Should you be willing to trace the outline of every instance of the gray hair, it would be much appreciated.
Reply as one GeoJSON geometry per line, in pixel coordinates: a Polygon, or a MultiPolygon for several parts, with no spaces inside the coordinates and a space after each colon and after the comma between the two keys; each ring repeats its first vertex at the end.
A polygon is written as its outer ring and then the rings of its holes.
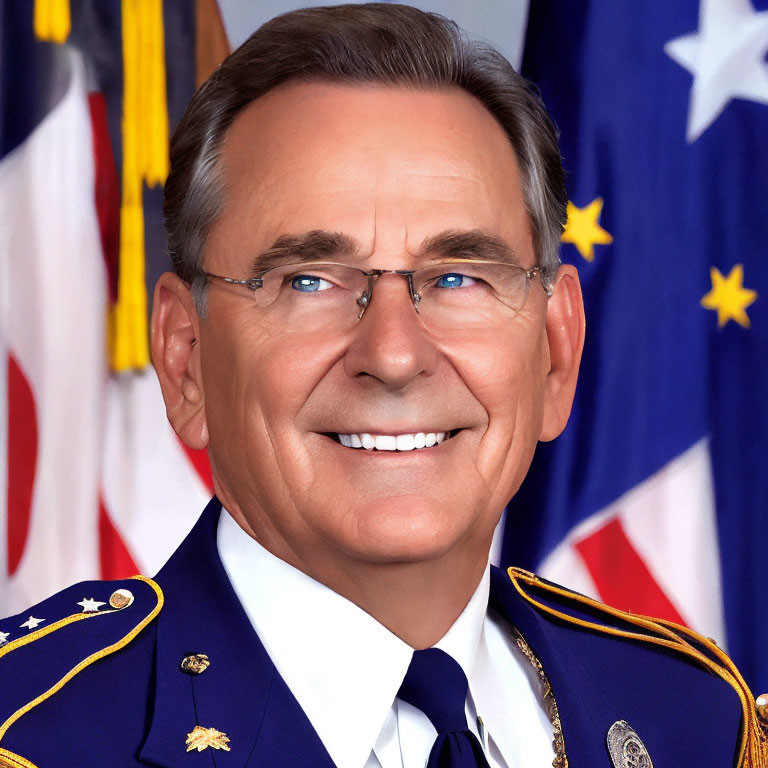
{"type": "Polygon", "coordinates": [[[261,27],[222,63],[193,97],[171,141],[171,167],[164,191],[164,214],[172,263],[177,274],[192,286],[198,310],[204,309],[204,280],[200,275],[206,238],[225,203],[219,159],[229,126],[243,108],[279,85],[294,79],[441,89],[458,86],[479,100],[503,128],[516,154],[539,267],[546,279],[551,279],[558,266],[558,248],[566,216],[567,198],[556,130],[534,86],[515,71],[508,61],[490,45],[470,40],[454,21],[401,4],[367,3],[296,10],[274,18],[261,27]]]}

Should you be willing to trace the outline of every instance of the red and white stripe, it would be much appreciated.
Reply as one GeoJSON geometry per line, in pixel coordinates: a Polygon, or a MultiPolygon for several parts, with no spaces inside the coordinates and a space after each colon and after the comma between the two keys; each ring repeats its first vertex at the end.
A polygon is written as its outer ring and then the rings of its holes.
{"type": "Polygon", "coordinates": [[[109,376],[105,330],[109,295],[103,217],[100,225],[96,186],[103,183],[103,128],[88,92],[82,56],[75,48],[67,48],[72,76],[66,95],[18,148],[0,161],[0,396],[8,404],[7,419],[0,420],[0,487],[7,489],[0,510],[0,615],[14,613],[77,580],[154,572],[175,548],[209,498],[210,478],[206,476],[204,456],[190,458],[168,425],[153,371],[109,376]]]}
{"type": "Polygon", "coordinates": [[[714,639],[724,648],[726,639],[722,604],[722,588],[711,465],[707,439],[702,440],[609,506],[577,526],[545,560],[540,570],[543,576],[624,610],[664,618],[684,624],[714,639]]]}

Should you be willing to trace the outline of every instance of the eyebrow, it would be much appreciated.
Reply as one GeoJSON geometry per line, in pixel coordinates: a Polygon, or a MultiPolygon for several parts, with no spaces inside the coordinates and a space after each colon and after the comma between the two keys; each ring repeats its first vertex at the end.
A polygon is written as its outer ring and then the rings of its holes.
{"type": "MultiPolygon", "coordinates": [[[[269,249],[256,256],[251,263],[251,274],[258,274],[272,268],[286,264],[331,260],[341,257],[354,258],[360,256],[361,246],[356,239],[343,233],[323,230],[313,230],[297,235],[284,235],[278,238],[269,249]]],[[[460,230],[447,230],[425,239],[414,256],[419,260],[430,258],[443,260],[460,259],[498,261],[520,266],[520,261],[513,248],[500,238],[477,229],[468,231],[460,230]]]]}
{"type": "Polygon", "coordinates": [[[278,238],[268,250],[256,256],[253,260],[251,266],[251,273],[257,274],[274,267],[286,264],[329,260],[340,256],[351,257],[358,255],[361,246],[354,238],[342,233],[323,230],[313,230],[297,235],[285,235],[278,238]]]}
{"type": "Polygon", "coordinates": [[[417,256],[436,255],[442,259],[463,259],[497,261],[520,266],[521,262],[513,248],[500,238],[477,229],[468,231],[454,230],[448,230],[424,240],[417,256]]]}

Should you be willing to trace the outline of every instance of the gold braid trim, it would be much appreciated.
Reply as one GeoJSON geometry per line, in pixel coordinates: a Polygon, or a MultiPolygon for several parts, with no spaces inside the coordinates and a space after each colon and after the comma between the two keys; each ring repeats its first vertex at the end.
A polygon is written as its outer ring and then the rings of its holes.
{"type": "Polygon", "coordinates": [[[540,610],[569,623],[602,633],[668,648],[694,660],[733,687],[742,705],[742,730],[737,765],[741,768],[766,768],[768,764],[768,736],[759,723],[752,693],[731,659],[712,641],[687,628],[668,621],[625,612],[569,590],[544,582],[531,572],[516,568],[509,568],[508,574],[516,590],[526,601],[540,610]],[[566,614],[537,600],[525,591],[521,582],[584,605],[651,633],[633,632],[595,623],[566,614]],[[705,649],[714,659],[695,646],[705,649]]]}
{"type": "Polygon", "coordinates": [[[552,745],[556,756],[552,762],[553,768],[568,768],[568,763],[559,711],[553,691],[544,671],[541,662],[535,655],[525,639],[517,629],[513,627],[517,646],[530,662],[539,677],[542,696],[547,708],[547,713],[553,728],[553,736],[552,745]]]}
{"type": "Polygon", "coordinates": [[[32,762],[16,754],[2,748],[0,748],[0,768],[38,768],[32,762]]]}
{"type": "MultiPolygon", "coordinates": [[[[159,613],[164,603],[164,598],[161,588],[152,580],[142,576],[131,577],[146,583],[155,591],[157,603],[150,613],[146,616],[129,632],[117,642],[88,656],[68,672],[53,686],[30,702],[20,708],[5,721],[0,727],[0,741],[4,737],[8,730],[18,719],[62,689],[69,681],[84,669],[96,661],[109,655],[129,644],[159,613]]],[[[8,645],[18,647],[75,621],[80,617],[93,617],[109,613],[105,611],[101,614],[76,614],[49,626],[46,631],[40,631],[8,645]]],[[[29,766],[35,767],[29,762],[11,763],[14,768],[19,765],[25,768],[29,766]]],[[[0,755],[3,759],[8,759],[3,749],[0,755]]],[[[17,761],[23,759],[14,756],[17,761]]]]}

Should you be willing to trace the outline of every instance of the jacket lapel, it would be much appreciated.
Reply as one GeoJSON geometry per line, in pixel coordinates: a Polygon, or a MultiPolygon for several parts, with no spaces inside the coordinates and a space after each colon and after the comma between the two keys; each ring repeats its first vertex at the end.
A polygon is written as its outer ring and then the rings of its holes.
{"type": "Polygon", "coordinates": [[[215,497],[182,545],[156,578],[165,594],[165,606],[157,620],[155,703],[148,734],[139,757],[143,762],[167,768],[192,768],[213,763],[218,768],[238,768],[274,765],[334,766],[308,719],[278,673],[238,601],[218,555],[216,535],[221,505],[215,497]],[[228,750],[211,747],[187,752],[186,739],[196,726],[223,732],[230,741],[217,740],[228,750]],[[211,665],[199,674],[188,674],[179,667],[183,658],[191,654],[207,654],[211,665]]]}
{"type": "MultiPolygon", "coordinates": [[[[190,768],[214,765],[218,768],[253,768],[269,766],[333,768],[332,761],[302,709],[278,673],[237,599],[218,555],[216,534],[221,505],[214,497],[201,518],[157,578],[165,596],[165,605],[156,622],[155,703],[140,761],[165,768],[190,768]],[[187,753],[186,737],[198,726],[226,734],[228,751],[212,747],[187,753]],[[184,656],[202,653],[208,655],[211,665],[200,674],[187,674],[179,667],[184,656]]],[[[506,573],[493,568],[491,582],[491,607],[518,629],[543,665],[558,706],[570,768],[594,768],[609,764],[605,741],[609,727],[622,717],[584,665],[569,639],[569,631],[540,616],[515,590],[506,573]]]]}
{"type": "Polygon", "coordinates": [[[615,705],[605,696],[598,683],[585,667],[576,650],[568,640],[568,630],[558,627],[545,619],[516,592],[507,574],[496,568],[492,568],[490,606],[519,631],[541,663],[551,687],[559,711],[569,768],[609,768],[610,762],[606,747],[606,735],[612,724],[622,718],[615,705]]]}

